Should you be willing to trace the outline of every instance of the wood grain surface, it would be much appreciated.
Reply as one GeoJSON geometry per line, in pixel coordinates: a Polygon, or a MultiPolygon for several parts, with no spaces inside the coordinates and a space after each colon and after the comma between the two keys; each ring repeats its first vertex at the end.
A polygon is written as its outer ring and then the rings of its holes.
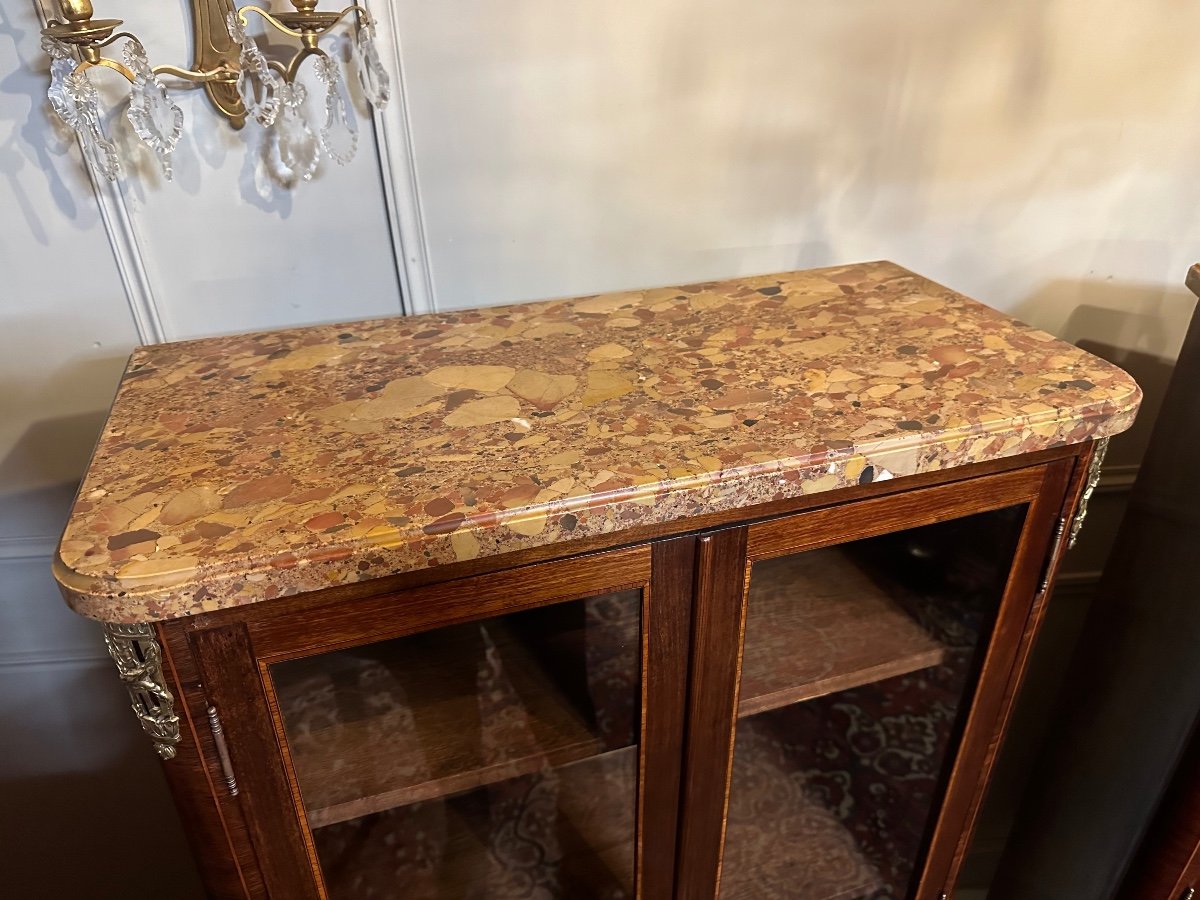
{"type": "Polygon", "coordinates": [[[877,584],[840,549],[828,548],[756,563],[751,571],[738,715],[743,717],[938,664],[945,658],[945,647],[934,639],[877,584]]]}

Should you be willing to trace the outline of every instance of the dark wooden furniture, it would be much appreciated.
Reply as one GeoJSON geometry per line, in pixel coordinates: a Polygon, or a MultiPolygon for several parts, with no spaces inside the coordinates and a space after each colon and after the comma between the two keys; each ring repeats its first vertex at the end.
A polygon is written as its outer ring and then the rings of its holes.
{"type": "Polygon", "coordinates": [[[541,563],[501,557],[470,575],[359,599],[311,595],[163,623],[159,631],[170,678],[190,725],[168,770],[177,793],[199,807],[188,818],[216,895],[323,896],[368,896],[361,879],[411,887],[425,862],[385,869],[372,839],[390,848],[407,823],[386,821],[387,812],[442,801],[466,806],[438,818],[450,858],[436,884],[390,896],[469,897],[487,882],[498,897],[523,894],[488,870],[489,814],[511,800],[495,790],[487,802],[472,800],[498,785],[524,789],[556,772],[558,844],[554,873],[565,896],[711,897],[720,896],[868,897],[885,888],[933,899],[952,885],[1049,581],[1048,567],[1082,483],[1090,446],[960,469],[939,477],[885,482],[839,503],[800,503],[724,527],[541,563]],[[507,683],[493,717],[524,716],[515,744],[490,759],[477,669],[483,659],[481,618],[507,683]],[[563,623],[535,616],[594,598],[627,607],[608,624],[620,634],[613,656],[599,661],[580,648],[597,626],[565,607],[563,623]],[[892,835],[873,835],[868,793],[830,803],[830,781],[849,792],[879,790],[879,773],[904,758],[894,775],[892,835]],[[600,685],[587,685],[588,667],[612,664],[624,667],[606,674],[610,700],[633,718],[611,734],[598,725],[600,685]],[[209,707],[218,709],[239,789],[230,796],[207,722],[209,707]],[[798,739],[839,746],[842,756],[823,774],[793,745],[798,739]],[[854,734],[813,730],[859,724],[883,742],[855,754],[854,734]],[[803,703],[822,698],[822,715],[805,718],[803,703]],[[838,701],[856,706],[851,720],[838,720],[838,701]],[[814,881],[793,894],[786,891],[803,872],[814,881]],[[570,830],[577,847],[560,846],[570,830]]]}
{"type": "MultiPolygon", "coordinates": [[[[1069,669],[1041,754],[1019,811],[990,896],[1003,900],[1050,900],[1067,894],[1086,900],[1182,900],[1200,887],[1200,743],[1194,733],[1200,709],[1200,678],[1195,649],[1200,638],[1200,606],[1196,602],[1200,565],[1195,550],[1200,531],[1196,510],[1200,492],[1189,462],[1200,433],[1200,404],[1195,386],[1200,376],[1200,317],[1194,313],[1125,512],[1069,669]]],[[[1199,264],[1187,276],[1188,287],[1200,296],[1199,264]]]]}
{"type": "MultiPolygon", "coordinates": [[[[1087,900],[1178,900],[1198,886],[1194,855],[1200,843],[1200,820],[1197,816],[1197,749],[1186,749],[1200,711],[1200,669],[1196,664],[1196,647],[1200,639],[1200,606],[1196,602],[1200,560],[1195,551],[1200,529],[1196,510],[1200,492],[1189,461],[1200,434],[1200,405],[1195,387],[1200,375],[1200,316],[1193,315],[1123,518],[1070,665],[1049,728],[989,895],[993,900],[1054,900],[1066,896],[1087,900]]],[[[1192,266],[1187,285],[1200,296],[1200,266],[1192,266]]]]}
{"type": "Polygon", "coordinates": [[[166,770],[213,896],[296,898],[922,898],[950,895],[1059,560],[1098,466],[1097,442],[1130,422],[1138,389],[1118,370],[889,264],[876,264],[605,298],[467,314],[471,328],[450,316],[202,342],[136,357],[130,371],[154,380],[125,384],[66,533],[57,576],[77,610],[132,619],[108,624],[109,640],[166,770]],[[420,377],[399,353],[400,388],[377,382],[380,348],[442,335],[459,347],[502,334],[561,338],[538,352],[567,369],[586,358],[593,368],[525,376],[501,363],[521,352],[502,345],[491,358],[464,352],[420,377]],[[462,433],[437,429],[469,422],[476,444],[544,435],[533,470],[461,445],[462,433]],[[354,387],[331,415],[311,397],[343,375],[318,370],[358,343],[354,387]],[[340,437],[356,462],[354,484],[304,485],[339,465],[327,422],[348,417],[360,438],[340,437]],[[142,416],[182,389],[192,410],[160,412],[163,428],[141,429],[142,416]],[[248,382],[273,411],[219,409],[248,382]],[[442,456],[458,467],[464,488],[420,478],[442,456]],[[424,564],[399,565],[378,547],[427,553],[424,564]],[[404,438],[373,429],[383,410],[404,438]],[[631,461],[663,466],[648,482],[631,461]],[[420,439],[427,455],[393,459],[420,439]],[[860,327],[858,345],[828,331],[860,327]],[[425,518],[385,514],[405,502],[425,518]],[[570,476],[545,473],[567,458],[570,476]]]}
{"type": "Polygon", "coordinates": [[[1195,732],[1164,793],[1159,806],[1117,894],[1119,900],[1193,900],[1200,892],[1200,741],[1195,732]]]}

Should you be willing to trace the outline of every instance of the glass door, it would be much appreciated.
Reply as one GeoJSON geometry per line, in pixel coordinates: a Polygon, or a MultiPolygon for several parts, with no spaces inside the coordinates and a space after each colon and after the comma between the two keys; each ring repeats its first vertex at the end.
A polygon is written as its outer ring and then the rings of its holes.
{"type": "Polygon", "coordinates": [[[537,608],[276,664],[271,670],[286,737],[326,888],[334,900],[400,896],[418,898],[633,898],[641,679],[642,590],[628,590],[537,608]]]}
{"type": "MultiPolygon", "coordinates": [[[[698,776],[685,794],[684,824],[724,811],[707,852],[695,832],[683,842],[701,876],[682,875],[686,897],[713,897],[723,900],[879,900],[917,897],[928,849],[939,821],[990,650],[1003,629],[1005,662],[990,679],[1002,694],[1028,614],[1031,588],[1023,602],[1011,602],[1019,545],[1032,522],[1048,531],[1050,522],[1031,513],[1043,477],[1016,478],[989,499],[959,485],[858,503],[750,526],[744,534],[744,577],[697,599],[708,606],[712,632],[699,631],[694,666],[720,674],[725,643],[732,645],[732,706],[715,714],[692,701],[693,733],[726,715],[724,746],[690,747],[689,767],[711,773],[725,765],[724,795],[708,800],[714,793],[698,776]],[[704,876],[706,852],[715,857],[714,871],[704,876]],[[723,625],[720,608],[724,602],[731,612],[723,625]],[[731,589],[738,604],[720,599],[731,589]]],[[[692,689],[715,697],[716,683],[702,683],[692,689]]],[[[981,722],[974,731],[991,736],[990,722],[981,722]]],[[[1031,582],[1032,568],[1024,566],[1019,579],[1031,582]]],[[[974,741],[976,752],[985,750],[987,739],[974,741]]]]}
{"type": "Polygon", "coordinates": [[[941,794],[949,748],[959,733],[1001,601],[1026,509],[1015,506],[955,520],[758,562],[751,567],[727,829],[719,896],[724,900],[773,897],[807,900],[869,900],[910,897],[915,870],[941,794]]]}
{"type": "Polygon", "coordinates": [[[226,710],[247,702],[255,710],[230,717],[226,733],[255,844],[276,846],[259,854],[271,893],[348,898],[602,900],[669,896],[672,886],[685,692],[689,578],[656,578],[651,590],[651,573],[661,564],[678,573],[691,564],[676,544],[644,546],[521,568],[311,610],[302,626],[293,616],[255,620],[237,634],[207,633],[198,639],[210,702],[226,710]],[[308,861],[300,867],[278,863],[285,853],[308,861]],[[251,679],[264,689],[258,704],[251,679]]]}

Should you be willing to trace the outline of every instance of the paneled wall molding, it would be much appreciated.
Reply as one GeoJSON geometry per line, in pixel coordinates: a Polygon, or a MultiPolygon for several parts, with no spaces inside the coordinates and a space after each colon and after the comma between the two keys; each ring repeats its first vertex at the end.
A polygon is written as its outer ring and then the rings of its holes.
{"type": "Polygon", "coordinates": [[[1055,579],[1055,595],[1061,599],[1063,595],[1073,595],[1091,592],[1098,583],[1102,574],[1101,570],[1061,571],[1055,579]]]}
{"type": "Polygon", "coordinates": [[[1097,492],[1110,493],[1128,492],[1132,487],[1140,468],[1137,463],[1105,466],[1101,471],[1101,478],[1097,486],[1097,492]]]}
{"type": "Polygon", "coordinates": [[[8,537],[0,537],[0,562],[24,560],[44,558],[48,568],[55,552],[58,540],[56,536],[44,535],[20,535],[8,537]]]}
{"type": "MultiPolygon", "coordinates": [[[[159,343],[167,340],[141,249],[124,195],[118,185],[109,182],[95,171],[88,156],[80,146],[80,153],[93,187],[108,241],[110,245],[140,342],[144,344],[159,343]]],[[[42,27],[50,17],[57,18],[57,10],[53,8],[53,0],[37,0],[35,7],[42,27]]]]}
{"type": "Polygon", "coordinates": [[[436,311],[437,307],[413,145],[399,29],[396,15],[390,0],[376,0],[368,6],[377,23],[377,39],[383,55],[391,60],[389,69],[395,80],[391,102],[386,111],[374,110],[374,122],[380,169],[393,247],[403,294],[406,314],[418,314],[436,311]]]}
{"type": "Polygon", "coordinates": [[[32,667],[59,667],[101,665],[111,666],[112,662],[104,650],[101,638],[97,634],[97,646],[95,650],[82,648],[70,650],[53,649],[21,651],[10,651],[0,652],[0,675],[6,670],[26,670],[32,667]]]}
{"type": "Polygon", "coordinates": [[[132,317],[142,344],[160,343],[170,339],[164,329],[159,308],[147,271],[143,254],[124,195],[119,185],[110,183],[92,171],[89,164],[89,170],[105,229],[126,295],[132,317]]]}

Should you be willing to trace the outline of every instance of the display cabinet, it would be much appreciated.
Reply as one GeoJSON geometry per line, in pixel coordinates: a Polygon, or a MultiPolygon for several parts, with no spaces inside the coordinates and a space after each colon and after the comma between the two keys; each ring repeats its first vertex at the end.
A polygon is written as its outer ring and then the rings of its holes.
{"type": "Polygon", "coordinates": [[[135,353],[65,533],[55,571],[72,606],[102,622],[142,723],[156,744],[212,896],[294,898],[930,898],[949,896],[1062,551],[1077,528],[1108,436],[1129,425],[1141,395],[1120,370],[889,263],[872,264],[616,295],[164,345],[135,353]]]}

